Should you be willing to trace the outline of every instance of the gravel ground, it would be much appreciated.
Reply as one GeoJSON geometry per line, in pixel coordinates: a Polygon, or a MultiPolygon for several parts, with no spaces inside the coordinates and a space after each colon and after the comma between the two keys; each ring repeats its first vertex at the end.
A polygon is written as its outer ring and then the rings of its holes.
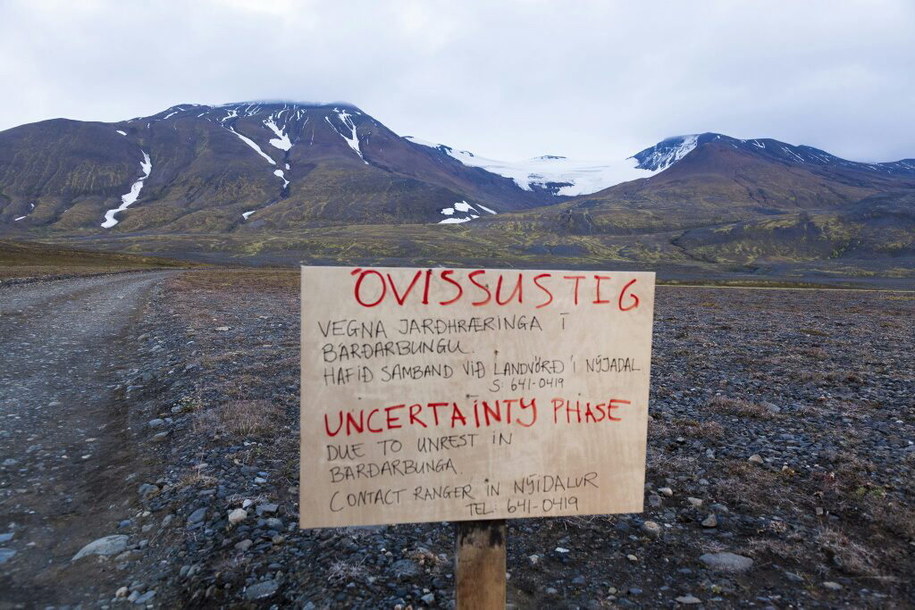
{"type": "Polygon", "coordinates": [[[138,273],[7,286],[0,289],[0,422],[0,608],[5,604],[54,604],[96,600],[100,594],[108,596],[111,585],[120,579],[106,570],[86,569],[85,563],[70,560],[83,547],[131,515],[123,493],[124,479],[136,475],[140,464],[129,431],[130,402],[120,384],[126,363],[133,357],[125,339],[137,321],[137,311],[155,285],[167,277],[167,273],[138,273]]]}
{"type": "MultiPolygon", "coordinates": [[[[674,288],[657,289],[645,514],[509,521],[508,542],[509,602],[518,608],[709,607],[915,607],[915,511],[913,507],[915,452],[915,367],[913,361],[915,294],[888,292],[674,288]]],[[[119,577],[87,606],[282,607],[438,608],[453,605],[453,528],[449,523],[300,531],[296,527],[298,483],[298,313],[297,274],[261,271],[185,273],[168,279],[130,334],[134,355],[121,389],[130,402],[129,429],[142,467],[132,468],[119,490],[132,510],[130,518],[110,522],[107,534],[125,535],[129,555],[93,555],[79,560],[87,568],[119,577]]],[[[18,550],[26,532],[16,529],[6,542],[7,523],[0,521],[0,547],[18,550]]]]}

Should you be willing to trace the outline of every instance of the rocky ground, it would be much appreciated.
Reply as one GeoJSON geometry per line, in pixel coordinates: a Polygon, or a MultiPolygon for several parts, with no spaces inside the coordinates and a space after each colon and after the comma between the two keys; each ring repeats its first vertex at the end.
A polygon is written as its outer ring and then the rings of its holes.
{"type": "MultiPolygon", "coordinates": [[[[912,293],[659,287],[657,296],[645,514],[509,521],[508,542],[509,602],[520,608],[582,608],[706,606],[711,607],[915,607],[915,475],[915,329],[915,297],[912,293]]],[[[165,278],[121,346],[126,366],[113,389],[127,404],[125,433],[136,450],[105,507],[113,505],[103,544],[71,563],[86,579],[37,600],[43,606],[82,603],[83,607],[293,607],[438,608],[453,604],[453,526],[440,524],[299,531],[296,526],[298,487],[298,284],[294,273],[258,271],[199,271],[165,278]]],[[[0,609],[33,604],[2,589],[36,579],[37,563],[20,565],[32,533],[26,520],[0,512],[0,609]]],[[[4,454],[0,492],[8,493],[13,470],[30,466],[4,454]]]]}

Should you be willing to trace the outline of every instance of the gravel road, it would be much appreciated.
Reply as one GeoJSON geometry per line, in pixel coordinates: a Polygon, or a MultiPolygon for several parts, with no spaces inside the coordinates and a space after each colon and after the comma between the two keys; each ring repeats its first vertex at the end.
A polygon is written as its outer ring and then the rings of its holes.
{"type": "Polygon", "coordinates": [[[109,592],[112,574],[84,568],[85,560],[71,560],[84,545],[112,533],[111,524],[130,517],[131,507],[123,492],[123,480],[142,466],[126,434],[129,427],[122,377],[131,360],[132,347],[124,338],[135,323],[152,289],[173,272],[123,274],[44,282],[0,288],[0,480],[0,607],[23,604],[39,606],[95,600],[99,591],[109,592]]]}

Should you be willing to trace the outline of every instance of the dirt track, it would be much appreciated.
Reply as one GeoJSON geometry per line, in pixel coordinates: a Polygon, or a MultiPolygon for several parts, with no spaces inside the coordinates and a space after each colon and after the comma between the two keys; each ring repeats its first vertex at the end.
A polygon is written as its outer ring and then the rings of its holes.
{"type": "Polygon", "coordinates": [[[114,533],[119,521],[129,518],[136,496],[124,493],[125,480],[140,467],[135,444],[130,442],[123,376],[131,361],[132,347],[125,339],[151,290],[170,272],[126,274],[34,283],[0,289],[0,528],[0,547],[7,549],[0,559],[0,607],[86,602],[111,595],[114,566],[105,571],[85,568],[86,560],[70,561],[81,548],[96,539],[114,533]]]}

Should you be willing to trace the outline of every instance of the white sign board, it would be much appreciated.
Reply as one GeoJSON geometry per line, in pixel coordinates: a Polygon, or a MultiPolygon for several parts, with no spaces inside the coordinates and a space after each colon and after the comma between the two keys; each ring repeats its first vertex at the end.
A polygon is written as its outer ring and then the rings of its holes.
{"type": "Polygon", "coordinates": [[[319,527],[637,512],[642,511],[654,293],[654,273],[482,269],[441,269],[302,267],[300,526],[319,527]]]}

